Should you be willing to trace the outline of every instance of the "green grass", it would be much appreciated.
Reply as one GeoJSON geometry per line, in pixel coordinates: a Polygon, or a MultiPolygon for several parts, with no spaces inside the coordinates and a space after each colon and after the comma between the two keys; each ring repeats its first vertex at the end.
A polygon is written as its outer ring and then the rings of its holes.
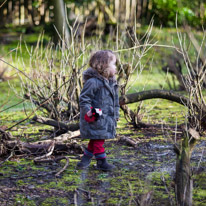
{"type": "MultiPolygon", "coordinates": [[[[60,178],[47,179],[42,184],[38,184],[34,178],[22,179],[15,181],[16,186],[20,188],[32,184],[37,188],[45,191],[49,189],[55,189],[62,192],[67,192],[73,199],[75,190],[79,187],[90,191],[96,202],[98,197],[105,200],[105,205],[116,205],[120,203],[124,205],[134,204],[135,198],[139,198],[147,191],[153,191],[156,206],[157,205],[167,205],[168,201],[168,195],[166,194],[164,186],[161,181],[161,177],[162,173],[156,172],[151,172],[148,176],[149,186],[145,186],[145,180],[142,175],[135,170],[131,170],[129,162],[124,162],[124,166],[114,173],[110,175],[89,168],[86,179],[82,178],[84,175],[84,171],[76,170],[76,164],[78,160],[70,159],[69,167],[64,172],[60,178]]],[[[134,74],[129,84],[128,93],[138,92],[151,89],[169,89],[167,79],[171,79],[171,75],[166,76],[161,71],[161,65],[162,54],[169,55],[173,50],[162,48],[154,51],[150,51],[146,57],[142,59],[142,63],[146,65],[142,73],[134,74]],[[148,60],[149,56],[153,58],[152,65],[148,60]]],[[[160,99],[153,99],[142,102],[142,108],[140,113],[142,116],[142,122],[150,124],[172,125],[184,123],[187,109],[179,104],[160,99]]],[[[17,161],[8,161],[1,166],[0,171],[4,176],[0,178],[9,177],[17,177],[18,175],[48,171],[48,166],[35,166],[32,161],[21,158],[17,161]]],[[[8,82],[0,82],[0,111],[1,111],[21,101],[20,94],[21,93],[20,80],[16,78],[9,81],[15,89],[9,87],[8,82]]],[[[124,145],[120,146],[112,142],[107,149],[111,162],[120,164],[124,158],[134,162],[139,158],[143,161],[151,161],[149,157],[142,154],[134,149],[131,149],[124,145]],[[118,159],[118,155],[122,156],[118,159]]],[[[134,139],[139,139],[145,142],[170,142],[163,134],[156,134],[145,140],[145,134],[140,130],[136,130],[128,124],[121,111],[120,121],[118,123],[117,134],[129,136],[134,139]]],[[[25,105],[22,103],[12,108],[0,113],[0,125],[12,126],[17,122],[26,118],[32,111],[31,103],[27,102],[25,105]]],[[[12,129],[11,133],[16,137],[20,137],[24,141],[35,141],[40,139],[44,134],[38,129],[52,129],[48,126],[44,126],[39,124],[32,125],[30,119],[12,129]]],[[[204,205],[205,194],[204,175],[196,176],[195,179],[197,186],[194,191],[194,200],[196,206],[204,205]]],[[[158,35],[152,35],[162,44],[166,44],[171,43],[172,38],[176,44],[178,39],[174,37],[176,31],[173,29],[162,29],[154,28],[154,33],[158,31],[158,35]]],[[[50,205],[55,203],[57,205],[67,205],[68,199],[63,197],[49,196],[41,201],[41,205],[50,205]]],[[[17,194],[14,205],[36,205],[36,200],[27,195],[17,194]]],[[[17,45],[18,41],[8,45],[4,45],[0,51],[1,56],[17,45]]],[[[24,35],[22,40],[26,40],[32,46],[36,41],[38,34],[28,36],[24,35]]],[[[130,62],[131,58],[129,54],[125,54],[124,58],[122,54],[123,62],[130,62]]],[[[66,162],[61,160],[61,164],[53,168],[58,172],[66,162]]],[[[168,174],[164,174],[167,185],[170,185],[171,178],[168,174]]],[[[139,103],[129,104],[129,107],[133,110],[137,109],[139,103]]],[[[163,163],[158,160],[152,164],[159,166],[163,163]]],[[[29,56],[24,52],[23,59],[29,56]]],[[[14,59],[15,66],[20,64],[14,59]]],[[[87,140],[82,142],[87,145],[87,140]]],[[[92,166],[96,161],[92,160],[92,166]]],[[[25,51],[24,45],[21,50],[25,51]]],[[[198,32],[196,35],[201,36],[198,32]]],[[[12,70],[11,73],[17,72],[12,70]]],[[[143,31],[138,35],[142,35],[143,31]]]]}

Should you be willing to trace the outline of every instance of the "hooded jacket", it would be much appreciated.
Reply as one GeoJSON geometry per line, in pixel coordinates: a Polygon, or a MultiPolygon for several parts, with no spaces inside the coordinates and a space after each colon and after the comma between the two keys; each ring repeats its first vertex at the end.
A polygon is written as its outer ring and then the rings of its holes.
{"type": "Polygon", "coordinates": [[[111,139],[115,137],[116,133],[116,121],[119,117],[119,106],[118,87],[117,82],[115,78],[106,79],[95,70],[91,68],[89,68],[83,72],[83,76],[84,86],[81,92],[79,101],[80,105],[80,131],[82,139],[111,139]],[[84,118],[85,114],[92,108],[90,107],[102,109],[102,115],[98,119],[98,120],[90,123],[86,122],[84,118]]]}

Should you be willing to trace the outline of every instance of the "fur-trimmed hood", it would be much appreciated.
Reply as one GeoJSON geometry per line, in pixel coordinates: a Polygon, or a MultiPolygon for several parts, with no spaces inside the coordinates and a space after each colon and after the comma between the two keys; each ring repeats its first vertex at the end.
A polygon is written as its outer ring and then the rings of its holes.
{"type": "Polygon", "coordinates": [[[108,81],[116,82],[116,80],[115,76],[108,79],[107,79],[101,75],[94,69],[90,67],[91,68],[89,68],[83,72],[83,81],[84,83],[89,79],[94,77],[99,79],[103,81],[105,80],[108,81]]]}

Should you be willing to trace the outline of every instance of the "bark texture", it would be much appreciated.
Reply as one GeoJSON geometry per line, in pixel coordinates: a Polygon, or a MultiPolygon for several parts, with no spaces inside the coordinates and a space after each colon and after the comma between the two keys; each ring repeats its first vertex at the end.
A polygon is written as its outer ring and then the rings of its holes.
{"type": "Polygon", "coordinates": [[[61,36],[62,37],[64,37],[65,41],[66,39],[66,43],[69,39],[69,31],[66,21],[66,17],[64,1],[62,0],[53,0],[54,12],[54,16],[55,24],[56,28],[61,36]]]}
{"type": "MultiPolygon", "coordinates": [[[[147,90],[149,91],[144,91],[136,93],[128,94],[124,96],[121,96],[119,100],[120,101],[120,105],[128,104],[137,102],[150,99],[159,98],[166,99],[180,104],[186,106],[188,106],[190,101],[189,100],[189,99],[181,95],[175,93],[171,91],[163,90],[147,90]]],[[[196,105],[196,103],[192,103],[195,105],[196,105]]]]}
{"type": "Polygon", "coordinates": [[[52,126],[56,128],[56,130],[62,131],[62,133],[66,133],[68,131],[75,131],[79,129],[79,123],[70,124],[68,125],[62,122],[58,121],[52,119],[39,116],[39,117],[37,116],[35,116],[31,119],[39,123],[52,126]]]}
{"type": "Polygon", "coordinates": [[[176,145],[175,151],[177,155],[176,166],[175,187],[175,191],[177,203],[178,206],[192,206],[192,200],[193,182],[191,169],[190,164],[190,160],[193,149],[196,143],[196,140],[199,139],[199,135],[195,130],[191,129],[183,131],[184,138],[180,147],[179,149],[176,145]]]}

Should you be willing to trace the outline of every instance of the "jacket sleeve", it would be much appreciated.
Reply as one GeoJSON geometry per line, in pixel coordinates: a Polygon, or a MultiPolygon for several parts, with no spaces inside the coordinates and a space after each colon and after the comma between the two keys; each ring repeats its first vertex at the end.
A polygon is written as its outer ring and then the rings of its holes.
{"type": "Polygon", "coordinates": [[[119,118],[119,111],[120,107],[119,102],[119,93],[118,95],[119,91],[118,86],[117,84],[115,87],[115,115],[118,120],[119,118]]]}
{"type": "Polygon", "coordinates": [[[81,92],[79,101],[80,107],[81,112],[86,113],[90,110],[92,105],[91,104],[93,99],[94,99],[97,89],[97,84],[95,80],[95,79],[90,78],[92,79],[88,79],[85,83],[83,88],[81,92]]]}

